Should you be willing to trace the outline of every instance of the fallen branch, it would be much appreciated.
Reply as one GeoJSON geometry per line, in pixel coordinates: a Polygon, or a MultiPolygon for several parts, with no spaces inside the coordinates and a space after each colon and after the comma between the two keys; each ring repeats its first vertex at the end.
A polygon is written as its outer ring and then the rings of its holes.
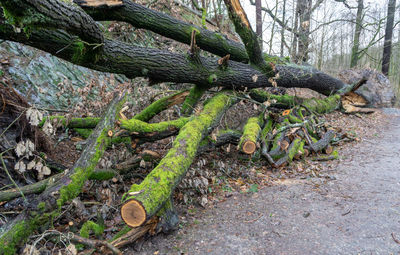
{"type": "Polygon", "coordinates": [[[121,215],[126,224],[132,227],[136,227],[141,225],[155,215],[171,196],[175,187],[182,178],[193,161],[199,146],[202,139],[210,130],[213,126],[217,124],[225,111],[231,106],[233,102],[232,98],[224,93],[220,93],[215,96],[204,106],[204,110],[192,120],[185,125],[180,131],[174,142],[172,147],[156,168],[139,184],[134,184],[128,192],[124,195],[123,199],[124,203],[121,208],[121,215]]]}
{"type": "Polygon", "coordinates": [[[264,118],[263,113],[256,117],[249,118],[247,122],[243,128],[243,133],[238,146],[240,150],[247,154],[252,154],[256,151],[258,138],[261,131],[261,127],[263,126],[264,121],[263,116],[264,118]]]}
{"type": "Polygon", "coordinates": [[[93,171],[108,145],[112,139],[107,135],[108,131],[114,127],[114,121],[118,118],[118,114],[124,103],[126,98],[125,96],[116,96],[105,113],[103,118],[99,123],[88,140],[86,147],[72,169],[66,173],[56,182],[50,186],[41,194],[31,202],[28,207],[11,222],[7,226],[0,235],[0,254],[15,254],[17,246],[23,243],[29,235],[30,235],[40,227],[44,225],[60,213],[62,205],[76,197],[80,192],[85,182],[93,171]]]}

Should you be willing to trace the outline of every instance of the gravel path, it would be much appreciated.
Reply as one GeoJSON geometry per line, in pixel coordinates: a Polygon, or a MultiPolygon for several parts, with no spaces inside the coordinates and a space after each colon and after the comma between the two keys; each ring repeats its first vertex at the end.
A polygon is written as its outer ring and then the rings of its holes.
{"type": "Polygon", "coordinates": [[[322,178],[299,180],[290,179],[277,183],[271,187],[266,187],[254,194],[238,194],[208,210],[198,213],[194,222],[183,227],[180,231],[168,236],[157,236],[144,244],[141,254],[343,254],[400,254],[400,238],[400,116],[391,114],[390,124],[381,135],[367,141],[363,141],[340,152],[347,156],[322,178]]]}

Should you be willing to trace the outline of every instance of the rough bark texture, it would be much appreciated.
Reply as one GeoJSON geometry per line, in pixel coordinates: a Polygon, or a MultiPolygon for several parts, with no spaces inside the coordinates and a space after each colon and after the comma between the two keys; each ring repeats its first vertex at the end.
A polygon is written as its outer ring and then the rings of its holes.
{"type": "Polygon", "coordinates": [[[361,35],[362,27],[362,13],[364,8],[363,1],[364,0],[358,0],[357,14],[355,22],[356,22],[355,30],[354,34],[353,43],[351,54],[351,59],[350,68],[354,67],[357,65],[359,57],[360,33],[361,35]]]}
{"type": "Polygon", "coordinates": [[[220,56],[231,55],[231,59],[240,62],[248,62],[248,57],[244,47],[241,43],[228,39],[223,35],[219,33],[211,31],[183,21],[175,19],[168,15],[147,8],[130,0],[123,0],[123,7],[115,8],[105,6],[97,7],[88,7],[82,6],[95,20],[104,21],[113,20],[126,22],[131,24],[135,27],[140,28],[147,29],[164,36],[189,45],[191,41],[191,34],[194,29],[197,33],[196,38],[197,45],[202,49],[217,55],[220,56]]]}
{"type": "Polygon", "coordinates": [[[1,0],[0,3],[9,19],[15,26],[22,28],[28,32],[33,29],[37,29],[41,27],[48,29],[63,29],[77,35],[83,40],[89,43],[94,43],[101,44],[103,41],[103,35],[99,27],[93,19],[89,15],[76,5],[71,2],[54,0],[27,0],[23,1],[15,0],[1,0]]]}
{"type": "MultiPolygon", "coordinates": [[[[231,88],[241,88],[246,87],[250,88],[272,86],[268,80],[272,74],[264,74],[248,65],[229,60],[226,68],[221,68],[215,58],[200,58],[200,63],[194,62],[188,56],[159,50],[135,47],[116,41],[104,40],[102,46],[88,44],[73,35],[61,30],[50,30],[40,27],[33,29],[28,33],[15,31],[2,16],[0,20],[0,38],[20,42],[48,52],[73,63],[101,71],[125,74],[128,78],[141,77],[147,77],[156,82],[167,82],[192,83],[207,87],[219,86],[231,88]]],[[[319,83],[314,83],[319,79],[313,79],[316,72],[309,73],[307,68],[298,69],[297,67],[277,66],[281,78],[277,79],[278,86],[287,87],[305,87],[327,94],[347,85],[323,73],[319,72],[324,79],[319,83]],[[311,80],[309,86],[304,74],[311,80]],[[303,76],[297,77],[298,73],[303,76]],[[328,80],[328,85],[324,82],[328,80]]],[[[197,44],[200,39],[196,36],[197,44]]]]}
{"type": "Polygon", "coordinates": [[[242,40],[246,49],[247,54],[249,57],[250,63],[260,69],[263,73],[273,76],[274,72],[271,67],[265,61],[263,57],[262,51],[258,40],[257,35],[252,29],[246,14],[239,0],[224,0],[224,1],[229,13],[229,16],[235,27],[235,31],[238,33],[242,40]]]}
{"type": "Polygon", "coordinates": [[[220,93],[211,99],[205,106],[203,111],[191,121],[186,124],[181,130],[175,140],[172,147],[156,168],[139,184],[132,185],[131,189],[125,195],[123,199],[125,202],[121,209],[122,218],[129,226],[134,227],[141,225],[155,215],[169,198],[170,198],[175,187],[183,177],[189,167],[194,159],[201,141],[212,126],[218,123],[220,118],[225,111],[232,103],[232,99],[224,93],[220,93]]]}
{"type": "Polygon", "coordinates": [[[274,95],[267,92],[259,89],[255,89],[250,92],[250,96],[255,100],[259,102],[264,102],[270,100],[275,100],[275,104],[285,107],[292,107],[296,105],[302,106],[313,112],[322,113],[320,114],[332,112],[340,107],[341,97],[339,94],[332,95],[323,99],[318,99],[314,98],[308,99],[299,98],[294,96],[284,95],[274,95]]]}
{"type": "Polygon", "coordinates": [[[52,218],[60,213],[61,207],[64,203],[73,199],[80,193],[85,182],[93,171],[112,138],[107,135],[107,131],[114,127],[114,123],[122,106],[125,101],[125,96],[122,97],[118,97],[111,103],[109,108],[105,113],[103,118],[98,125],[89,138],[85,148],[81,156],[70,171],[66,172],[60,179],[50,186],[38,197],[29,203],[29,206],[4,229],[0,236],[0,254],[15,254],[17,245],[23,244],[24,240],[41,226],[46,225],[52,218]]]}
{"type": "Polygon", "coordinates": [[[385,31],[385,35],[383,52],[382,63],[382,73],[387,76],[389,72],[390,62],[392,43],[393,26],[394,20],[395,8],[396,4],[396,0],[389,0],[388,7],[387,15],[387,19],[385,31]]]}

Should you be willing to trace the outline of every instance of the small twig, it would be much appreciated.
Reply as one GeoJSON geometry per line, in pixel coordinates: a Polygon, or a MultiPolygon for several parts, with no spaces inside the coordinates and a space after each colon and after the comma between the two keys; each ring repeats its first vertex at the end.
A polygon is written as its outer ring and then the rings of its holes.
{"type": "Polygon", "coordinates": [[[394,233],[391,233],[391,235],[394,241],[398,244],[400,244],[400,241],[397,239],[396,238],[394,235],[394,233]]]}
{"type": "Polygon", "coordinates": [[[26,110],[25,109],[22,113],[21,111],[21,114],[11,122],[9,126],[6,127],[0,135],[0,137],[4,135],[7,130],[25,113],[26,110]]]}
{"type": "Polygon", "coordinates": [[[24,194],[16,183],[13,179],[8,170],[5,164],[5,162],[3,158],[3,154],[15,148],[10,148],[0,153],[0,158],[3,168],[10,180],[16,188],[19,191],[25,202],[27,202],[27,200],[24,194]]]}
{"type": "Polygon", "coordinates": [[[71,237],[68,238],[73,242],[83,244],[92,248],[95,248],[101,246],[105,246],[115,254],[122,255],[122,253],[120,250],[110,243],[109,243],[106,241],[98,240],[94,240],[82,237],[78,235],[74,234],[73,233],[71,237]]]}
{"type": "Polygon", "coordinates": [[[288,129],[298,127],[304,127],[307,122],[308,124],[308,120],[303,121],[305,122],[299,123],[289,124],[284,126],[280,128],[276,131],[276,134],[280,133],[288,129]]]}

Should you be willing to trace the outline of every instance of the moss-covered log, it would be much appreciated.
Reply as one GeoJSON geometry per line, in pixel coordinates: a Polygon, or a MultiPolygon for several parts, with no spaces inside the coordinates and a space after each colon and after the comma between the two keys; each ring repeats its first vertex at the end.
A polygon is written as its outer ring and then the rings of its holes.
{"type": "Polygon", "coordinates": [[[185,101],[187,100],[187,96],[189,95],[189,91],[185,90],[184,90],[162,98],[158,100],[157,100],[148,106],[139,113],[134,116],[133,119],[134,119],[146,122],[150,120],[155,116],[161,112],[173,106],[174,105],[180,104],[185,101]]]}
{"type": "MultiPolygon", "coordinates": [[[[167,109],[174,105],[182,103],[185,99],[188,94],[189,96],[189,91],[185,90],[186,91],[181,91],[157,100],[144,109],[133,117],[134,119],[146,122],[153,118],[154,116],[167,109]]],[[[73,118],[68,118],[64,116],[49,116],[44,118],[39,124],[40,127],[42,127],[46,121],[57,122],[65,128],[72,128],[79,134],[86,139],[90,135],[91,131],[87,129],[95,128],[101,118],[97,117],[73,118]]]]}
{"type": "MultiPolygon", "coordinates": [[[[132,24],[134,27],[147,29],[164,36],[189,45],[191,41],[191,31],[196,30],[196,41],[198,46],[202,49],[217,55],[223,57],[229,54],[231,59],[235,61],[247,63],[249,59],[244,45],[235,41],[231,40],[217,32],[210,31],[182,21],[162,13],[152,10],[128,0],[123,0],[123,7],[115,8],[103,6],[94,8],[92,7],[83,7],[95,20],[112,20],[123,21],[132,24]]],[[[279,77],[276,81],[279,87],[287,87],[289,83],[293,87],[301,87],[313,85],[313,87],[319,87],[318,91],[322,91],[322,87],[326,88],[324,94],[329,95],[332,87],[337,87],[341,88],[348,87],[343,82],[320,71],[309,66],[299,66],[292,64],[279,64],[278,58],[273,56],[263,57],[267,63],[271,62],[275,64],[276,69],[279,73],[279,77]]],[[[262,62],[262,58],[257,61],[262,62]]],[[[249,40],[243,40],[245,43],[249,40]]],[[[251,52],[255,52],[251,48],[251,52]]]]}
{"type": "Polygon", "coordinates": [[[207,88],[206,87],[202,87],[195,85],[190,91],[190,93],[186,98],[182,105],[181,110],[181,114],[185,116],[189,116],[193,111],[196,105],[203,95],[207,90],[207,88]]]}
{"type": "Polygon", "coordinates": [[[129,132],[144,133],[161,132],[166,131],[171,129],[175,129],[177,130],[183,127],[190,119],[189,117],[182,117],[180,118],[175,120],[159,122],[157,123],[147,123],[143,121],[138,120],[134,118],[129,120],[121,120],[121,125],[120,123],[121,128],[129,132]]]}
{"type": "Polygon", "coordinates": [[[46,121],[49,121],[58,123],[64,127],[65,128],[80,128],[84,129],[95,128],[96,126],[99,122],[101,118],[95,117],[75,118],[67,118],[64,116],[47,116],[49,117],[44,117],[40,123],[39,124],[40,127],[43,126],[46,121]]]}
{"type": "Polygon", "coordinates": [[[322,114],[331,112],[338,109],[340,107],[341,97],[339,94],[332,95],[327,97],[323,99],[315,99],[317,98],[306,99],[288,95],[275,95],[267,92],[267,91],[259,89],[253,89],[250,92],[250,97],[259,102],[271,101],[271,103],[280,105],[286,108],[290,108],[296,106],[296,105],[305,107],[309,110],[322,114]]]}
{"type": "Polygon", "coordinates": [[[114,127],[114,123],[118,117],[118,114],[125,101],[125,96],[121,97],[117,96],[112,102],[94,131],[88,139],[86,147],[79,158],[70,171],[66,171],[62,177],[51,185],[41,194],[30,203],[27,208],[3,229],[0,235],[0,254],[15,254],[17,247],[23,243],[29,235],[30,235],[40,227],[48,225],[49,221],[60,213],[62,205],[76,197],[81,191],[85,182],[94,170],[97,164],[111,140],[107,132],[114,127]]]}
{"type": "Polygon", "coordinates": [[[247,154],[253,154],[256,150],[257,146],[257,142],[260,134],[261,129],[264,123],[263,114],[259,114],[261,115],[257,117],[253,117],[249,118],[247,122],[243,128],[243,133],[240,140],[239,145],[240,150],[247,154]]]}
{"type": "Polygon", "coordinates": [[[232,98],[225,93],[219,93],[210,100],[204,107],[203,111],[181,129],[174,142],[172,147],[156,168],[139,184],[134,184],[129,191],[125,194],[123,199],[124,203],[121,209],[121,215],[123,219],[129,226],[134,227],[141,225],[155,215],[171,196],[175,187],[180,181],[193,161],[203,137],[208,133],[213,126],[217,124],[225,111],[233,102],[232,98]]]}

